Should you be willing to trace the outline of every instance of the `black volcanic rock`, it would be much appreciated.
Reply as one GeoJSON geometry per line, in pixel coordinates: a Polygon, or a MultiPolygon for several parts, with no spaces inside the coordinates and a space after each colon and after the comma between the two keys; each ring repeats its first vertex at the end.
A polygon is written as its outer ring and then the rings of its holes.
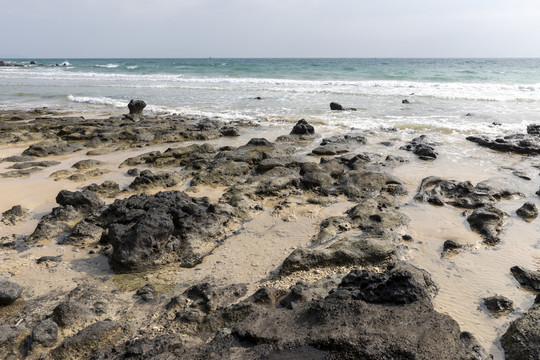
{"type": "Polygon", "coordinates": [[[314,127],[312,125],[308,124],[306,120],[301,118],[293,128],[290,134],[299,135],[310,135],[315,133],[314,127]]]}
{"type": "Polygon", "coordinates": [[[484,243],[491,245],[497,245],[500,241],[499,235],[503,227],[503,221],[505,214],[503,211],[492,206],[488,206],[475,209],[472,214],[467,217],[467,220],[472,230],[478,232],[484,239],[484,243]]]}
{"type": "Polygon", "coordinates": [[[0,278],[0,306],[10,305],[17,300],[20,296],[22,292],[22,287],[18,284],[14,282],[10,281],[6,279],[0,278]]]}
{"type": "Polygon", "coordinates": [[[187,194],[177,191],[166,191],[150,196],[145,194],[132,196],[126,199],[116,200],[101,214],[98,222],[109,231],[106,240],[114,247],[110,260],[111,264],[116,271],[124,272],[139,271],[161,264],[166,264],[172,262],[180,262],[181,266],[191,267],[197,264],[217,246],[217,242],[226,234],[225,225],[229,220],[226,216],[212,212],[215,207],[202,208],[187,194]]]}

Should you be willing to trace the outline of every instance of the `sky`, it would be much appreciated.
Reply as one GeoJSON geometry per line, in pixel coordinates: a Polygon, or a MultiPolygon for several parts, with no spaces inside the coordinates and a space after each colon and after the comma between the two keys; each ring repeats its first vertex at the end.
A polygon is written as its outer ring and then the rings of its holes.
{"type": "Polygon", "coordinates": [[[450,1],[426,0],[143,0],[0,0],[0,58],[111,58],[164,57],[182,58],[203,57],[540,57],[540,0],[458,0],[450,1]]]}

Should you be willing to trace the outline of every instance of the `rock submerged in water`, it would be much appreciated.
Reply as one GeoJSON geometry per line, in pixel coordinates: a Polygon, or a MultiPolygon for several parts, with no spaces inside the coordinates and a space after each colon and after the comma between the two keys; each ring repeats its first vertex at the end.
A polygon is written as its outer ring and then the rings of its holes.
{"type": "Polygon", "coordinates": [[[331,102],[330,105],[330,109],[334,111],[356,111],[356,108],[345,108],[340,104],[336,102],[331,102]]]}

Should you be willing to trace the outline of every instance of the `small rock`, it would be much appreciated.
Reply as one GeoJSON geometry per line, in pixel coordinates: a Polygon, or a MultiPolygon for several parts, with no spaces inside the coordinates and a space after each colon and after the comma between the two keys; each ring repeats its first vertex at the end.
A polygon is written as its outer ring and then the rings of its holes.
{"type": "Polygon", "coordinates": [[[103,165],[105,164],[101,161],[92,159],[85,159],[87,160],[82,160],[75,163],[72,167],[78,170],[85,170],[103,165]]]}
{"type": "Polygon", "coordinates": [[[525,220],[529,222],[530,222],[535,219],[538,215],[538,210],[535,204],[528,202],[527,202],[517,210],[516,209],[516,213],[525,220]]]}
{"type": "Polygon", "coordinates": [[[402,104],[410,104],[410,103],[407,99],[403,99],[402,102],[402,104]]]}
{"type": "Polygon", "coordinates": [[[52,344],[57,339],[58,335],[58,325],[54,321],[50,319],[46,319],[38,324],[32,331],[32,339],[38,343],[46,347],[52,344]]]}
{"type": "Polygon", "coordinates": [[[1,278],[0,279],[0,306],[9,305],[16,301],[20,296],[22,292],[22,287],[18,284],[14,282],[1,278]]]}
{"type": "Polygon", "coordinates": [[[62,255],[57,255],[59,256],[43,256],[37,259],[36,262],[38,264],[52,262],[61,262],[62,260],[62,255]]]}
{"type": "Polygon", "coordinates": [[[356,111],[356,108],[345,108],[340,104],[335,102],[331,102],[330,105],[330,109],[336,111],[356,111]]]}
{"type": "Polygon", "coordinates": [[[443,249],[442,256],[447,255],[451,253],[457,254],[458,253],[462,250],[464,246],[453,240],[446,240],[443,245],[443,249]]]}
{"type": "Polygon", "coordinates": [[[148,301],[153,300],[154,298],[155,289],[153,285],[149,284],[144,285],[141,289],[137,290],[136,295],[140,296],[143,300],[148,301]]]}
{"type": "Polygon", "coordinates": [[[513,266],[510,270],[515,279],[519,282],[522,286],[529,287],[536,291],[540,291],[540,271],[532,271],[519,266],[513,266]]]}
{"type": "Polygon", "coordinates": [[[509,313],[513,311],[513,302],[505,297],[500,295],[496,295],[483,299],[484,304],[490,313],[494,316],[500,316],[509,313]]]}
{"type": "Polygon", "coordinates": [[[236,127],[230,126],[224,126],[219,130],[222,135],[224,136],[231,137],[235,137],[240,136],[240,132],[239,131],[236,127]]]}
{"type": "Polygon", "coordinates": [[[21,221],[24,216],[27,212],[27,210],[22,208],[21,205],[15,205],[10,209],[2,213],[2,222],[7,225],[14,225],[18,222],[21,221]]]}
{"type": "Polygon", "coordinates": [[[522,171],[514,171],[513,174],[514,175],[525,180],[531,181],[531,177],[526,173],[522,171]]]}
{"type": "Polygon", "coordinates": [[[76,302],[71,300],[68,300],[61,303],[53,309],[52,318],[59,326],[64,327],[68,327],[73,325],[78,322],[81,318],[83,310],[82,306],[76,302]]]}
{"type": "Polygon", "coordinates": [[[301,118],[293,128],[290,134],[299,135],[303,135],[314,134],[315,131],[313,126],[307,123],[307,121],[301,118]]]}

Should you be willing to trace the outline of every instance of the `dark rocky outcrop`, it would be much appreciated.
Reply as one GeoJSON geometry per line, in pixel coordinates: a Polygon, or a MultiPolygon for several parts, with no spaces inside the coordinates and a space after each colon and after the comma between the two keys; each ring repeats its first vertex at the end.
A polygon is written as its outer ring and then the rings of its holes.
{"type": "Polygon", "coordinates": [[[182,192],[177,191],[159,192],[151,196],[144,194],[138,196],[134,195],[126,199],[116,200],[102,213],[98,221],[101,226],[107,229],[106,240],[112,245],[113,250],[110,262],[114,269],[121,272],[140,271],[156,265],[179,261],[182,266],[190,267],[197,264],[210,252],[217,246],[217,242],[226,234],[225,225],[229,222],[229,218],[216,212],[218,208],[211,206],[206,209],[201,208],[193,198],[182,192]]]}
{"type": "Polygon", "coordinates": [[[323,139],[319,147],[315,148],[312,152],[313,154],[323,156],[331,156],[335,155],[342,154],[352,151],[358,147],[367,143],[366,137],[359,135],[350,135],[338,135],[323,139]]]}
{"type": "Polygon", "coordinates": [[[456,254],[460,252],[465,246],[453,240],[446,240],[443,244],[443,248],[441,256],[446,256],[450,254],[456,254]]]}
{"type": "Polygon", "coordinates": [[[519,266],[513,266],[510,271],[516,280],[523,286],[527,287],[536,291],[540,291],[540,271],[535,271],[529,270],[519,266]]]}
{"type": "Polygon", "coordinates": [[[176,311],[174,324],[188,333],[212,329],[210,340],[192,347],[175,346],[179,338],[159,336],[154,339],[147,339],[129,342],[98,354],[97,358],[124,359],[129,353],[146,358],[219,359],[367,359],[488,359],[485,352],[470,333],[460,333],[458,324],[448,316],[434,311],[430,300],[435,288],[427,273],[408,265],[400,264],[381,274],[356,269],[340,281],[334,276],[320,280],[313,284],[297,283],[279,302],[280,292],[271,288],[263,288],[242,302],[224,307],[216,307],[213,302],[215,290],[205,286],[187,291],[168,305],[168,312],[176,311]]]}
{"type": "Polygon", "coordinates": [[[315,133],[314,127],[308,123],[305,119],[300,119],[295,125],[292,130],[290,134],[293,135],[311,135],[315,133]]]}
{"type": "Polygon", "coordinates": [[[53,155],[63,155],[72,153],[81,150],[81,145],[69,143],[65,141],[47,141],[36,144],[30,146],[30,147],[23,151],[23,155],[28,155],[38,157],[45,157],[53,155]]]}
{"type": "Polygon", "coordinates": [[[480,145],[497,151],[514,153],[526,155],[536,155],[540,154],[540,138],[538,135],[538,125],[529,125],[527,128],[527,134],[519,134],[509,135],[501,137],[491,138],[487,136],[469,136],[465,139],[474,142],[480,145]]]}
{"type": "Polygon", "coordinates": [[[56,202],[60,205],[64,207],[68,206],[72,206],[75,210],[84,212],[88,213],[99,208],[105,204],[97,195],[92,192],[86,190],[73,192],[66,190],[61,190],[56,197],[56,202]]]}
{"type": "Polygon", "coordinates": [[[33,168],[35,167],[40,168],[44,168],[58,165],[61,163],[57,161],[31,161],[29,162],[20,162],[12,165],[7,168],[12,169],[17,169],[17,170],[33,168]]]}
{"type": "Polygon", "coordinates": [[[85,170],[97,167],[105,164],[104,163],[104,162],[98,160],[92,159],[84,159],[86,160],[81,160],[72,165],[72,167],[78,170],[85,170]]]}
{"type": "Polygon", "coordinates": [[[431,176],[423,179],[414,198],[419,201],[427,202],[433,205],[441,206],[447,204],[466,209],[474,209],[487,206],[492,206],[502,199],[506,199],[521,196],[520,193],[509,189],[498,187],[487,182],[481,182],[474,186],[470,181],[461,182],[453,180],[448,180],[433,176],[431,176]]]}
{"type": "Polygon", "coordinates": [[[62,328],[66,327],[70,327],[82,321],[84,310],[82,305],[75,301],[71,300],[65,300],[59,304],[53,309],[52,316],[52,320],[62,328]]]}
{"type": "Polygon", "coordinates": [[[105,203],[94,193],[87,190],[74,192],[63,190],[56,196],[56,201],[60,206],[53,208],[50,214],[43,216],[32,234],[25,239],[25,242],[32,243],[55,238],[63,234],[69,233],[72,230],[73,224],[81,220],[92,212],[101,208],[105,203]]]}
{"type": "Polygon", "coordinates": [[[348,266],[352,265],[363,266],[380,266],[394,259],[396,254],[395,249],[389,244],[380,239],[374,238],[343,236],[327,247],[303,248],[299,248],[295,250],[284,260],[280,271],[280,275],[287,275],[297,271],[336,266],[348,266]]]}
{"type": "Polygon", "coordinates": [[[23,288],[18,284],[14,282],[10,281],[6,279],[0,278],[0,306],[4,306],[9,305],[16,301],[21,295],[23,288]]]}
{"type": "Polygon", "coordinates": [[[95,183],[89,185],[83,188],[83,190],[87,190],[107,198],[113,198],[117,196],[120,192],[120,185],[115,182],[111,180],[107,180],[99,185],[95,183]]]}
{"type": "Polygon", "coordinates": [[[172,171],[167,171],[153,172],[149,170],[144,170],[139,174],[129,186],[130,189],[137,191],[143,191],[158,188],[167,188],[175,186],[179,184],[183,181],[187,179],[188,174],[184,172],[184,173],[172,171]]]}
{"type": "Polygon", "coordinates": [[[501,338],[501,344],[505,352],[506,360],[535,360],[540,358],[540,304],[537,303],[528,311],[526,315],[512,322],[507,330],[501,338]]]}
{"type": "Polygon", "coordinates": [[[6,225],[14,225],[22,220],[23,220],[24,216],[27,214],[28,210],[21,207],[21,205],[16,205],[11,208],[7,210],[2,213],[2,222],[6,225]]]}
{"type": "Polygon", "coordinates": [[[342,289],[351,293],[352,298],[362,300],[368,303],[400,305],[412,303],[422,299],[429,299],[436,294],[437,288],[431,279],[428,273],[424,271],[405,264],[400,264],[383,273],[377,273],[366,270],[354,270],[344,278],[336,291],[336,297],[342,289]]]}
{"type": "Polygon", "coordinates": [[[538,215],[538,210],[535,204],[530,202],[526,202],[526,203],[516,210],[517,215],[529,222],[534,220],[538,215]]]}
{"type": "Polygon", "coordinates": [[[513,306],[513,302],[509,299],[503,296],[499,295],[495,295],[487,298],[484,298],[483,301],[484,304],[490,313],[494,316],[501,316],[509,313],[514,310],[513,306]]]}
{"type": "Polygon", "coordinates": [[[137,100],[131,99],[127,106],[128,106],[129,111],[129,115],[133,117],[139,117],[143,116],[143,111],[147,104],[142,100],[137,100]]]}
{"type": "Polygon", "coordinates": [[[467,220],[472,230],[478,232],[484,239],[484,243],[491,246],[498,244],[500,241],[499,235],[502,230],[505,213],[499,209],[492,206],[488,206],[475,209],[467,218],[467,220]]]}
{"type": "Polygon", "coordinates": [[[413,139],[410,143],[406,145],[401,147],[402,150],[411,151],[421,159],[424,160],[433,160],[437,158],[437,153],[434,148],[434,144],[429,142],[426,135],[422,135],[413,139]]]}
{"type": "Polygon", "coordinates": [[[112,344],[120,334],[121,327],[119,323],[114,321],[99,321],[88,326],[73,336],[66,339],[57,347],[51,352],[51,358],[55,360],[74,359],[87,359],[89,358],[98,351],[112,344]]]}

